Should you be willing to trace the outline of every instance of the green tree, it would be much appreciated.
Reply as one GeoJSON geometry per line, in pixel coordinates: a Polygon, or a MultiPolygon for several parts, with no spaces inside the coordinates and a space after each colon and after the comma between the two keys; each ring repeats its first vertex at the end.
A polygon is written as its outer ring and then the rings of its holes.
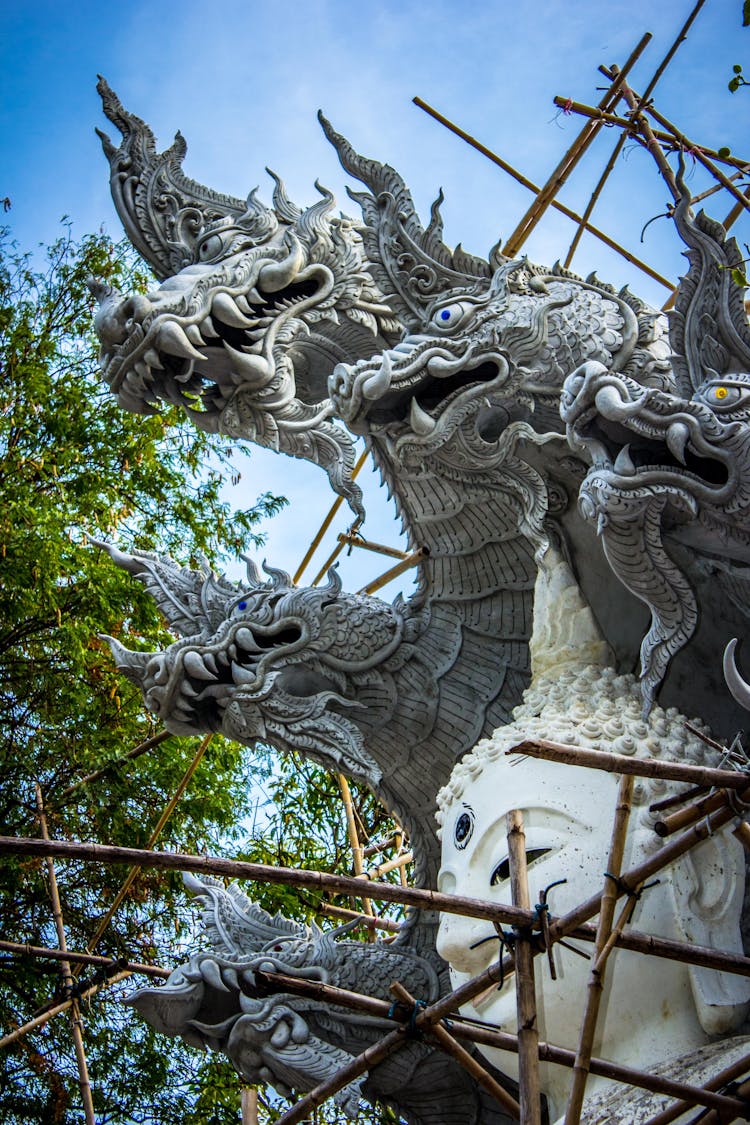
{"type": "MultiPolygon", "coordinates": [[[[136,758],[117,760],[158,730],[138,694],[116,670],[99,632],[120,636],[131,647],[157,648],[169,640],[151,599],[91,539],[120,537],[128,547],[165,551],[180,559],[234,557],[258,539],[257,521],[276,512],[282,501],[265,493],[250,510],[232,512],[220,493],[225,475],[237,476],[238,450],[222,439],[198,433],[174,412],[139,418],[123,412],[99,381],[86,277],[94,273],[127,290],[144,283],[129,248],[97,235],[75,243],[68,232],[48,253],[47,269],[39,271],[5,239],[0,240],[0,816],[3,833],[39,835],[34,784],[41,784],[51,835],[142,847],[197,750],[198,740],[172,738],[136,758]]],[[[215,736],[160,839],[160,846],[340,871],[352,870],[346,826],[336,779],[296,758],[276,765],[263,747],[253,753],[215,736]],[[274,812],[251,823],[251,776],[267,781],[274,812]]],[[[101,992],[82,1011],[97,1123],[163,1125],[228,1125],[239,1121],[240,1081],[227,1060],[198,1053],[159,1035],[118,1000],[144,978],[134,978],[101,992]]],[[[9,1125],[70,1125],[83,1119],[68,1017],[64,1014],[0,1052],[0,1118],[9,1125]]],[[[172,967],[183,957],[197,924],[177,877],[144,871],[106,930],[96,952],[172,967]]],[[[0,912],[5,940],[57,946],[43,863],[33,860],[5,861],[0,869],[0,912]]],[[[58,863],[57,871],[69,949],[83,950],[112,903],[126,872],[112,867],[58,863]]],[[[0,952],[0,1029],[3,1034],[24,1023],[61,988],[57,963],[0,952]]],[[[266,908],[329,926],[338,924],[322,912],[320,895],[257,887],[252,892],[266,908]]],[[[393,827],[369,793],[352,786],[355,810],[370,839],[386,837],[393,827]]],[[[261,1092],[261,1120],[275,1121],[284,1105],[272,1092],[261,1092]]],[[[334,1105],[319,1110],[316,1122],[344,1122],[334,1105]]],[[[371,1111],[361,1121],[396,1121],[388,1111],[371,1111]]],[[[87,967],[77,979],[81,988],[98,976],[87,967]]]]}
{"type": "MultiPolygon", "coordinates": [[[[83,786],[75,784],[156,732],[137,692],[124,683],[97,633],[134,636],[153,648],[166,640],[158,613],[139,585],[120,572],[90,539],[120,537],[130,546],[166,550],[185,561],[202,554],[217,562],[258,542],[258,520],[275,512],[283,501],[266,493],[249,510],[232,511],[220,492],[231,454],[235,476],[237,453],[224,441],[198,433],[176,416],[135,417],[122,411],[97,378],[97,344],[91,329],[92,302],[85,283],[92,272],[126,288],[139,281],[131,252],[100,235],[73,242],[69,232],[49,250],[46,269],[38,270],[4,238],[0,263],[0,819],[5,832],[36,835],[35,782],[41,783],[52,834],[142,846],[194,753],[198,740],[174,739],[83,786]]],[[[166,1075],[191,1075],[183,1105],[196,1102],[194,1057],[167,1059],[152,1032],[122,1009],[95,1005],[87,1018],[86,1039],[100,1121],[186,1120],[171,1108],[166,1075]]],[[[10,1122],[67,1122],[81,1119],[68,1024],[61,1018],[0,1054],[1,1119],[10,1122]]],[[[248,802],[248,752],[215,738],[161,839],[164,844],[194,851],[227,849],[237,837],[248,802]]],[[[144,874],[104,935],[99,952],[156,961],[183,926],[172,880],[144,874]]],[[[57,945],[42,864],[21,861],[2,864],[0,910],[6,940],[57,945]]],[[[58,876],[70,949],[83,949],[122,881],[124,871],[60,864],[58,876]]],[[[0,961],[0,1011],[4,1033],[25,1021],[59,988],[55,964],[4,955],[0,961]]]]}

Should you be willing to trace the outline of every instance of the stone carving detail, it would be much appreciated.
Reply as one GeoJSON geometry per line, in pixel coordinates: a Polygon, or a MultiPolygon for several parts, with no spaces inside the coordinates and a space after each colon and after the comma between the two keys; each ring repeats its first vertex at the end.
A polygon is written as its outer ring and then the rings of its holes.
{"type": "MultiPolygon", "coordinates": [[[[122,296],[95,282],[104,377],[125,408],[150,413],[161,401],[179,403],[200,426],[257,442],[320,465],[357,515],[363,515],[359,491],[351,479],[354,435],[363,435],[393,496],[411,544],[425,549],[414,597],[394,604],[343,592],[334,573],[325,589],[295,588],[285,573],[267,567],[265,582],[250,563],[247,582],[239,585],[166,559],[108,548],[114,560],[147,585],[179,638],[162,653],[134,653],[112,640],[114,658],[169,729],[184,734],[216,729],[239,741],[299,749],[316,761],[365,780],[409,829],[422,885],[434,885],[440,859],[433,818],[434,797],[464,752],[510,720],[529,681],[532,620],[542,605],[536,579],[547,558],[564,557],[601,629],[592,649],[630,671],[641,646],[641,702],[648,713],[660,685],[677,696],[699,666],[695,706],[720,725],[734,721],[705,675],[706,657],[686,649],[680,678],[672,674],[671,657],[687,645],[705,604],[709,639],[723,647],[746,596],[746,407],[750,346],[729,276],[735,253],[714,224],[691,216],[686,194],[675,216],[692,261],[668,339],[665,320],[627,291],[491,252],[487,261],[444,246],[438,198],[424,227],[401,177],[390,166],[362,157],[321,117],[345,168],[365,186],[352,196],[363,209],[363,224],[334,214],[330,193],[304,211],[290,202],[277,176],[270,209],[252,193],[246,203],[208,191],[181,175],[182,141],[159,155],[151,131],[102,85],[105,111],[123,136],[119,149],[105,139],[116,204],[132,240],[165,282],[144,296],[122,296]]],[[[315,1069],[311,1044],[327,1067],[344,1040],[322,1007],[313,1014],[285,996],[277,1009],[265,998],[211,1043],[237,1056],[253,1075],[266,1066],[280,1084],[304,1086],[315,1069]]],[[[449,1104],[443,1066],[425,1047],[419,1066],[424,1082],[410,1082],[410,1120],[439,1125],[500,1121],[476,1092],[449,1104]]],[[[197,993],[227,954],[201,954],[147,1006],[149,1017],[189,1038],[197,993]],[[183,987],[192,997],[185,1020],[179,1008],[183,987]]],[[[446,975],[434,951],[435,918],[411,918],[391,950],[428,959],[445,989],[446,975]]],[[[336,973],[348,959],[363,990],[385,973],[386,948],[336,944],[336,973]]],[[[407,1110],[381,1066],[363,1087],[407,1110]]],[[[318,936],[294,937],[320,955],[318,936]]]]}
{"type": "MultiPolygon", "coordinates": [[[[541,576],[534,635],[534,674],[511,723],[477,745],[455,768],[449,783],[438,796],[444,847],[438,888],[501,903],[510,901],[506,812],[519,808],[524,815],[531,901],[544,888],[557,882],[549,900],[558,917],[601,890],[618,790],[618,778],[611,773],[508,755],[523,739],[546,739],[616,754],[717,765],[723,756],[686,728],[686,716],[656,706],[643,718],[638,683],[632,675],[617,675],[589,610],[564,560],[551,549],[541,576]]],[[[735,975],[669,961],[637,957],[617,951],[607,970],[595,1054],[651,1073],[660,1063],[683,1066],[684,1080],[701,1083],[725,1067],[732,1051],[747,1053],[747,1039],[723,1042],[719,1058],[708,1039],[740,1028],[750,1008],[750,982],[735,975]]],[[[665,869],[644,894],[633,920],[636,928],[649,934],[742,954],[740,925],[745,879],[744,852],[729,825],[665,869]]],[[[558,980],[540,969],[537,978],[539,1038],[576,1051],[591,964],[557,946],[558,980]]],[[[498,956],[491,925],[476,919],[444,914],[436,947],[451,964],[454,987],[485,970],[498,956]]],[[[606,1080],[590,1077],[583,1121],[614,1121],[640,1125],[670,1103],[666,1098],[611,1087],[606,1080]]],[[[674,783],[637,778],[624,869],[630,870],[665,844],[652,829],[658,814],[649,812],[649,805],[685,788],[674,783]]],[[[465,1007],[464,1014],[514,1032],[516,1017],[515,983],[511,980],[465,1007]]],[[[553,1121],[565,1110],[571,1071],[542,1063],[541,1082],[553,1121]]],[[[516,1058],[482,1047],[489,1058],[515,1075],[516,1058]]]]}
{"type": "Polygon", "coordinates": [[[694,582],[669,553],[664,537],[688,546],[701,558],[717,558],[744,578],[750,558],[750,336],[740,288],[731,276],[742,257],[734,240],[725,240],[723,228],[701,213],[693,218],[688,191],[681,180],[682,197],[673,214],[677,228],[688,248],[689,275],[682,281],[671,318],[672,370],[669,383],[662,388],[647,387],[594,361],[570,373],[564,388],[561,410],[571,445],[589,450],[593,464],[581,490],[581,511],[597,525],[609,563],[621,581],[649,607],[653,621],[640,649],[645,707],[651,706],[671,658],[693,635],[699,612],[694,582]]]}

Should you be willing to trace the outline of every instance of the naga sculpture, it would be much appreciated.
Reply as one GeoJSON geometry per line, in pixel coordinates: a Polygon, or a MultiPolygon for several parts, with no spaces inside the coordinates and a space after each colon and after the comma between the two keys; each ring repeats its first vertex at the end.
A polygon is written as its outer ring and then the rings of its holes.
{"type": "MultiPolygon", "coordinates": [[[[674,468],[664,482],[645,478],[636,497],[633,454],[618,457],[606,489],[601,485],[609,445],[594,435],[645,408],[677,415],[664,444],[680,453],[693,443],[702,457],[697,431],[738,435],[744,422],[723,423],[703,399],[682,410],[674,394],[679,363],[707,364],[695,351],[692,312],[718,282],[710,247],[684,283],[670,345],[663,318],[627,291],[491,252],[487,260],[444,246],[438,199],[424,228],[401,176],[390,167],[362,157],[320,116],[345,169],[367,189],[354,195],[364,222],[334,216],[330,193],[305,211],[292,204],[274,174],[273,207],[220,195],[187,179],[181,171],[184,140],[158,154],[152,133],[100,82],[105,112],[123,135],[118,148],[102,134],[116,204],[129,236],[163,283],[145,295],[122,295],[95,281],[104,378],[126,409],[151,413],[161,401],[180,404],[197,424],[305,458],[325,469],[332,486],[361,518],[361,496],[351,477],[354,435],[363,435],[396,502],[409,542],[424,549],[416,594],[391,606],[374,597],[345,594],[333,572],[326,588],[296,588],[285,573],[267,567],[265,582],[251,563],[245,585],[162,558],[108,547],[114,560],[147,585],[179,639],[162,653],[134,653],[112,640],[114,658],[167,728],[181,734],[218,730],[240,741],[293,749],[366,782],[410,831],[419,883],[434,887],[441,858],[434,819],[435,796],[461,755],[510,719],[530,676],[529,650],[538,570],[550,545],[566,559],[620,670],[632,672],[651,609],[653,625],[643,646],[643,701],[647,710],[662,679],[664,700],[677,700],[698,665],[704,690],[691,684],[692,704],[720,732],[737,720],[702,669],[719,664],[705,654],[734,635],[743,579],[741,554],[721,558],[697,536],[686,545],[683,494],[697,492],[690,469],[674,468]],[[689,599],[678,585],[672,604],[651,592],[678,574],[674,552],[690,554],[694,603],[709,607],[709,622],[668,670],[668,658],[690,634],[689,599]],[[630,576],[640,568],[652,577],[647,591],[630,576]]],[[[209,926],[207,954],[176,971],[165,989],[144,989],[135,1002],[156,1026],[226,1051],[245,1075],[300,1089],[314,1085],[321,1072],[313,1057],[358,1050],[349,1025],[287,997],[266,1005],[227,984],[226,969],[251,973],[258,945],[227,947],[209,926]]],[[[409,1121],[457,1125],[506,1120],[479,1089],[446,1102],[451,1085],[469,1081],[422,1045],[419,1066],[400,1054],[374,1069],[362,1091],[399,1108],[409,1121]]],[[[445,965],[435,951],[435,917],[411,918],[392,947],[326,944],[328,980],[355,979],[362,991],[381,988],[396,950],[422,977],[420,997],[449,987],[445,965]]],[[[321,937],[294,933],[296,967],[316,966],[321,937]]],[[[717,229],[690,218],[686,201],[677,224],[687,242],[699,225],[709,246],[722,247],[717,229]]],[[[721,451],[741,511],[743,463],[730,441],[721,451]]],[[[199,890],[219,908],[220,892],[199,890]]]]}

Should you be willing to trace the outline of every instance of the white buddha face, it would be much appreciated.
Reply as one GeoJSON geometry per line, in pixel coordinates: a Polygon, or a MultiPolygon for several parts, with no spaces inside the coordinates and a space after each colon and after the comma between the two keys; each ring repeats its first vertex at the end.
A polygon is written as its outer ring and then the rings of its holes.
{"type": "MultiPolygon", "coordinates": [[[[531,905],[539,901],[539,892],[560,878],[567,881],[550,891],[550,911],[559,917],[603,888],[619,779],[611,773],[540,760],[507,758],[488,764],[445,811],[443,823],[443,862],[438,881],[438,890],[510,905],[506,813],[520,808],[524,820],[531,905]]],[[[705,1042],[706,1037],[698,1021],[688,969],[679,963],[615,950],[609,964],[594,1053],[634,1064],[657,1061],[705,1042]]],[[[557,946],[555,955],[559,980],[552,982],[545,957],[535,959],[540,1040],[576,1050],[591,962],[557,946]]],[[[495,936],[492,923],[454,915],[442,915],[436,948],[450,964],[454,988],[483,971],[498,960],[498,940],[481,941],[495,936]]],[[[685,940],[685,926],[676,919],[695,896],[695,866],[690,867],[688,886],[680,867],[661,874],[659,885],[647,891],[635,911],[636,928],[664,937],[685,940]]],[[[495,986],[463,1009],[463,1013],[515,1033],[517,1026],[515,984],[512,975],[500,990],[495,986]]],[[[552,1104],[553,1118],[564,1104],[570,1073],[549,1064],[542,1066],[542,1085],[552,1104]]],[[[740,896],[733,885],[719,947],[728,948],[739,941],[740,896]],[[727,924],[735,937],[729,942],[727,924]]],[[[643,845],[649,830],[642,828],[630,832],[623,872],[645,859],[643,845]]],[[[722,840],[723,853],[702,863],[702,873],[716,871],[722,889],[715,890],[727,900],[726,840],[722,840]]],[[[485,1047],[480,1048],[502,1072],[517,1077],[517,1056],[485,1047]]],[[[590,955],[593,945],[574,943],[590,955]]]]}

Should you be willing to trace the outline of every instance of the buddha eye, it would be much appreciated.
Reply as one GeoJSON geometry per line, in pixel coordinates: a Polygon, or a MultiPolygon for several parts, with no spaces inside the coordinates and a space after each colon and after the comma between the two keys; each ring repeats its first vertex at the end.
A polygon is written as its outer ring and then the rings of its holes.
{"type": "Polygon", "coordinates": [[[473,812],[469,811],[464,811],[459,815],[454,828],[454,839],[456,846],[459,850],[463,850],[468,844],[473,832],[474,824],[474,819],[473,812]]]}
{"type": "MultiPolygon", "coordinates": [[[[490,884],[492,887],[508,880],[510,876],[510,866],[509,859],[507,857],[497,865],[492,874],[490,880],[490,884]]],[[[530,849],[526,851],[527,866],[531,866],[534,862],[550,852],[551,848],[539,848],[535,849],[530,849]]]]}
{"type": "Polygon", "coordinates": [[[473,306],[460,302],[456,302],[438,309],[432,316],[432,321],[435,326],[443,330],[452,329],[458,326],[464,319],[473,306]]]}

